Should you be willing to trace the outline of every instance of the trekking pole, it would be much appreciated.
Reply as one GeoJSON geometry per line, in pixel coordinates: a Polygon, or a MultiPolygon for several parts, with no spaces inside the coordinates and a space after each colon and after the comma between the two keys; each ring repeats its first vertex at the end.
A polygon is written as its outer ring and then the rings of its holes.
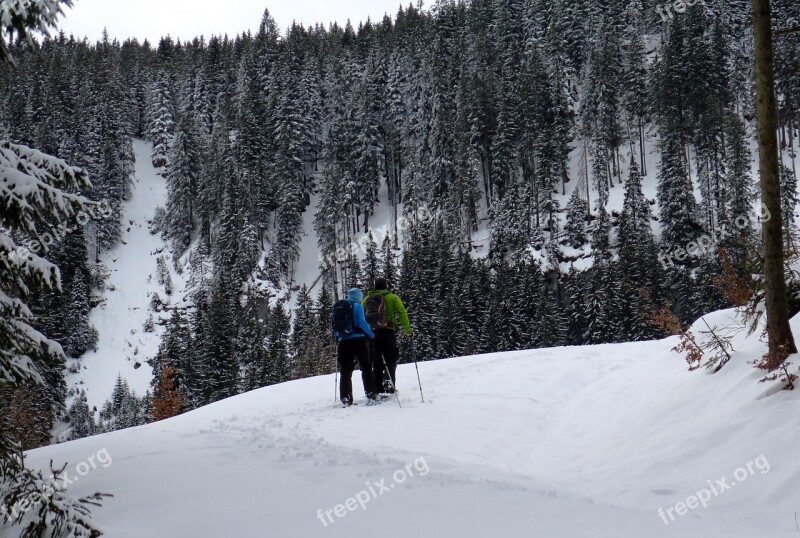
{"type": "MultiPolygon", "coordinates": [[[[338,362],[335,354],[332,354],[333,362],[335,369],[335,382],[334,401],[338,401],[338,373],[339,371],[338,362]]],[[[335,349],[335,347],[332,343],[332,349],[335,349]]]]}
{"type": "Polygon", "coordinates": [[[416,352],[416,345],[412,335],[412,357],[415,365],[421,397],[421,403],[424,403],[424,397],[419,370],[417,361],[416,352]]]}
{"type": "Polygon", "coordinates": [[[383,355],[381,355],[382,360],[389,382],[396,397],[399,408],[403,408],[402,407],[394,382],[392,380],[389,368],[383,355]]]}

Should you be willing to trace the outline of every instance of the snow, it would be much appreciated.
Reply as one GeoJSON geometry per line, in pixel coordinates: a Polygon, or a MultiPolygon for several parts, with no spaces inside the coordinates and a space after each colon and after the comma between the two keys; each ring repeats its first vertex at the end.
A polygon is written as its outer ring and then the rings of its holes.
{"type": "MultiPolygon", "coordinates": [[[[44,469],[50,459],[75,465],[105,449],[114,459],[112,466],[96,468],[69,488],[76,496],[101,491],[115,494],[95,514],[109,536],[246,536],[268,534],[296,536],[352,536],[371,531],[387,536],[503,536],[592,537],[726,536],[747,538],[795,535],[796,479],[800,478],[800,459],[791,440],[797,438],[798,397],[757,383],[761,375],[746,363],[764,352],[757,339],[738,336],[736,358],[717,375],[687,372],[685,362],[671,350],[676,340],[516,352],[420,363],[427,403],[420,405],[414,365],[399,367],[403,409],[390,400],[382,406],[341,409],[335,402],[332,376],[297,381],[242,395],[164,422],[41,449],[28,454],[31,464],[44,469]],[[316,510],[330,510],[369,486],[423,457],[431,472],[417,476],[324,527],[316,510]],[[738,486],[665,525],[657,510],[669,510],[704,488],[754,461],[769,461],[769,472],[756,471],[738,486]]],[[[140,396],[149,388],[152,372],[145,361],[155,355],[163,328],[144,333],[152,292],[179,305],[187,283],[174,270],[163,240],[149,233],[147,222],[166,198],[166,184],[151,162],[152,145],[135,140],[136,179],[131,199],[124,204],[122,244],[101,258],[110,271],[104,303],[92,311],[90,320],[99,331],[99,349],[80,358],[81,372],[68,378],[73,387],[86,390],[90,406],[102,407],[120,373],[140,396]],[[167,260],[176,293],[169,299],[157,281],[156,261],[163,254],[167,260]]],[[[316,195],[303,219],[305,224],[295,283],[311,285],[318,276],[317,241],[313,225],[316,195]]],[[[658,155],[653,140],[647,140],[648,174],[642,181],[647,198],[655,198],[658,155]]],[[[384,188],[370,226],[377,231],[390,223],[391,213],[384,188]]],[[[591,250],[565,249],[577,261],[562,264],[562,270],[591,267],[591,250]]],[[[578,181],[576,148],[568,192],[557,197],[563,208],[578,181]]],[[[621,210],[623,189],[616,181],[610,193],[609,210],[621,210]]],[[[705,317],[712,324],[723,324],[733,313],[719,312],[705,317]]],[[[358,398],[361,388],[357,375],[353,376],[358,398]]]]}
{"type": "Polygon", "coordinates": [[[296,271],[294,278],[299,286],[306,285],[310,288],[318,279],[320,272],[320,263],[319,256],[318,237],[313,225],[318,202],[318,195],[314,192],[311,196],[311,202],[303,215],[303,231],[299,247],[300,254],[296,267],[296,271]]]}
{"type": "MultiPolygon", "coordinates": [[[[687,371],[684,360],[672,351],[676,338],[650,342],[535,350],[424,362],[419,365],[427,403],[421,404],[414,365],[402,365],[397,372],[403,408],[391,400],[378,407],[358,406],[344,410],[335,404],[333,375],[285,383],[235,397],[167,421],[36,450],[28,453],[28,463],[43,469],[50,460],[70,462],[70,468],[105,450],[114,461],[107,467],[98,466],[69,488],[75,496],[101,491],[115,494],[95,511],[96,520],[111,537],[242,536],[352,537],[373,534],[394,538],[413,536],[545,536],[549,538],[733,537],[738,538],[796,536],[797,487],[800,471],[796,440],[800,434],[798,394],[757,383],[762,375],[747,363],[765,351],[761,341],[736,335],[734,359],[717,375],[687,371]],[[731,482],[736,471],[749,463],[754,470],[747,479],[666,525],[659,515],[720,478],[731,482]],[[388,490],[325,527],[318,517],[383,479],[388,490]],[[415,475],[396,485],[394,472],[411,468],[415,475]],[[768,466],[753,468],[753,462],[762,457],[768,466]]],[[[712,326],[729,322],[734,312],[725,310],[705,317],[712,326]]],[[[356,398],[363,401],[360,380],[355,376],[356,398]]],[[[795,318],[792,330],[800,330],[800,318],[795,318]]]]}
{"type": "Polygon", "coordinates": [[[85,390],[90,409],[96,406],[99,410],[110,396],[118,375],[122,376],[140,397],[149,389],[153,371],[146,361],[155,356],[163,329],[158,323],[159,318],[168,319],[168,313],[153,313],[150,309],[151,296],[156,291],[164,302],[176,301],[184,287],[183,278],[172,270],[171,257],[161,238],[150,233],[148,221],[153,218],[156,206],[164,206],[167,194],[165,181],[151,163],[152,144],[134,139],[136,170],[131,199],[124,203],[121,217],[122,229],[121,242],[116,248],[101,254],[101,263],[110,270],[104,294],[104,303],[90,311],[90,321],[99,332],[98,348],[71,362],[81,365],[80,373],[71,375],[67,382],[77,390],[85,390]],[[158,283],[157,258],[162,255],[167,257],[175,292],[171,299],[158,283]],[[156,321],[154,333],[144,332],[144,325],[151,313],[156,321]]]}

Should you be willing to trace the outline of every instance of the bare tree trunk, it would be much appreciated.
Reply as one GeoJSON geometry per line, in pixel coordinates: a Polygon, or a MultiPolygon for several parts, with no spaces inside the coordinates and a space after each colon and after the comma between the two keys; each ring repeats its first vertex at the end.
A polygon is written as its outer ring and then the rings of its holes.
{"type": "Polygon", "coordinates": [[[779,174],[777,123],[774,71],[774,58],[770,0],[753,0],[753,29],[755,50],[756,109],[758,122],[759,164],[762,201],[770,214],[770,218],[762,223],[764,250],[764,269],[769,353],[779,364],[770,364],[772,369],[778,368],[787,354],[798,353],[789,323],[786,295],[786,285],[784,271],[783,230],[779,174]]]}
{"type": "Polygon", "coordinates": [[[643,121],[640,116],[638,121],[639,129],[639,140],[642,169],[642,175],[645,176],[648,174],[647,170],[647,166],[645,148],[645,135],[643,121]]]}
{"type": "Polygon", "coordinates": [[[688,142],[684,144],[685,150],[686,165],[687,169],[687,174],[691,180],[692,171],[691,158],[691,149],[688,142]]]}
{"type": "Polygon", "coordinates": [[[790,153],[791,159],[792,171],[795,181],[797,180],[796,159],[795,147],[794,140],[794,122],[790,117],[789,124],[790,153]]]}
{"type": "Polygon", "coordinates": [[[587,209],[586,220],[587,222],[591,220],[591,193],[589,177],[588,149],[585,141],[582,152],[582,160],[583,164],[581,169],[582,177],[581,181],[586,185],[586,193],[587,209]]]}

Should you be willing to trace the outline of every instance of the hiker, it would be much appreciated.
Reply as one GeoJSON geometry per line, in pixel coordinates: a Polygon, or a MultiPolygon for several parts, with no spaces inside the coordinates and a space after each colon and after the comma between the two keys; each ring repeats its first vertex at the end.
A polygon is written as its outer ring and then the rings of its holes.
{"type": "Polygon", "coordinates": [[[372,358],[375,370],[375,385],[378,391],[388,394],[394,393],[396,378],[396,371],[399,354],[396,331],[398,324],[402,326],[405,334],[411,338],[413,334],[408,315],[402,300],[388,289],[388,284],[386,278],[375,278],[374,289],[369,291],[363,303],[365,309],[367,321],[375,334],[375,338],[372,342],[373,354],[372,358]]]}
{"type": "Polygon", "coordinates": [[[362,373],[362,379],[366,396],[370,400],[377,401],[377,392],[374,386],[374,375],[367,338],[374,339],[375,335],[366,321],[362,304],[363,294],[359,288],[353,288],[348,291],[348,299],[336,303],[333,308],[333,316],[334,335],[338,341],[337,359],[341,369],[340,398],[343,405],[348,406],[353,405],[352,382],[352,376],[357,360],[362,373]]]}

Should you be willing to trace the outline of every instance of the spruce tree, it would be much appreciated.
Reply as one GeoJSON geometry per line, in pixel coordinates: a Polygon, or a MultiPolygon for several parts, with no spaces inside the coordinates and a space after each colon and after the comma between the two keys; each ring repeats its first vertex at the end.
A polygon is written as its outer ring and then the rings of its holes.
{"type": "Polygon", "coordinates": [[[267,366],[264,376],[265,385],[271,385],[288,381],[293,376],[294,366],[290,357],[290,320],[283,304],[279,302],[272,310],[268,319],[267,356],[267,366]]]}
{"type": "Polygon", "coordinates": [[[581,248],[585,243],[587,239],[587,225],[586,221],[589,214],[589,208],[588,203],[579,189],[574,189],[567,206],[567,221],[565,229],[570,245],[577,249],[581,248]]]}
{"type": "Polygon", "coordinates": [[[158,74],[150,92],[147,133],[148,139],[153,142],[153,150],[152,161],[154,166],[158,168],[166,165],[169,161],[169,155],[175,130],[176,117],[171,77],[166,71],[162,70],[158,74]]]}
{"type": "MultiPolygon", "coordinates": [[[[39,238],[42,231],[48,224],[68,219],[78,209],[87,207],[87,200],[68,192],[89,187],[85,172],[70,167],[61,161],[27,147],[0,140],[0,259],[0,382],[0,389],[4,390],[43,385],[41,367],[59,367],[65,359],[61,347],[32,327],[32,313],[23,301],[32,289],[60,289],[59,269],[41,257],[18,243],[21,238],[39,238]]],[[[4,416],[0,423],[0,479],[9,486],[0,498],[0,502],[7,510],[19,501],[32,503],[47,483],[42,472],[34,472],[25,468],[20,441],[4,416]]],[[[11,517],[11,525],[29,524],[41,534],[50,533],[57,535],[69,532],[75,536],[92,536],[99,532],[91,523],[89,505],[101,500],[103,495],[96,494],[82,500],[73,500],[58,492],[50,502],[29,521],[19,516],[11,517]]],[[[63,5],[71,6],[71,1],[37,2],[12,2],[0,28],[0,63],[14,65],[14,60],[5,37],[6,33],[32,42],[32,33],[46,32],[55,25],[63,5]]],[[[53,472],[57,480],[63,473],[53,472]]]]}
{"type": "Polygon", "coordinates": [[[661,152],[658,177],[658,197],[662,234],[662,243],[670,249],[683,248],[690,242],[695,240],[703,231],[697,220],[697,205],[694,196],[694,188],[686,167],[684,146],[681,141],[679,125],[676,117],[670,117],[660,130],[661,139],[659,145],[661,152]]]}
{"type": "Polygon", "coordinates": [[[69,440],[74,440],[90,436],[96,434],[97,428],[92,413],[88,406],[85,390],[81,392],[71,405],[67,413],[67,419],[70,425],[69,440]]]}
{"type": "Polygon", "coordinates": [[[197,196],[200,177],[202,171],[200,153],[201,149],[199,137],[196,132],[194,113],[186,111],[182,117],[173,141],[167,167],[166,178],[168,191],[167,204],[167,219],[168,235],[172,240],[176,257],[180,256],[189,246],[195,226],[197,196]]]}

